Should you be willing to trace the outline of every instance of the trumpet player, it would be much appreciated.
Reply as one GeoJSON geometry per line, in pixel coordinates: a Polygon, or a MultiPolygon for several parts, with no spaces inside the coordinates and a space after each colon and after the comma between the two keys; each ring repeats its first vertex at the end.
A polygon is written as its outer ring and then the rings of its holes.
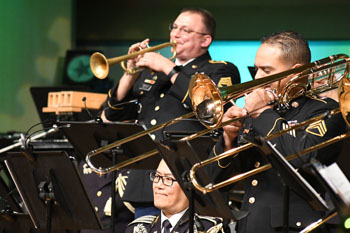
{"type": "MultiPolygon", "coordinates": [[[[212,61],[208,49],[214,38],[216,27],[215,20],[209,11],[199,8],[188,8],[182,10],[173,23],[169,26],[170,34],[170,41],[176,41],[176,59],[172,61],[156,52],[149,52],[128,61],[126,66],[130,69],[134,67],[143,67],[144,71],[134,74],[125,72],[116,86],[109,91],[107,101],[108,107],[104,112],[105,118],[110,121],[136,120],[147,128],[160,124],[192,111],[192,107],[188,94],[188,87],[191,76],[197,72],[203,72],[212,78],[214,82],[220,86],[236,84],[240,82],[239,70],[231,63],[223,61],[212,61]],[[126,104],[116,107],[120,103],[124,103],[136,99],[139,104],[126,104]]],[[[135,205],[135,216],[139,217],[145,214],[150,214],[148,207],[153,206],[152,185],[149,179],[149,172],[132,170],[129,175],[128,182],[123,198],[135,205]]],[[[164,129],[168,131],[197,131],[204,128],[199,122],[191,121],[183,121],[164,129]]],[[[129,54],[147,47],[149,39],[129,46],[129,54]]],[[[150,135],[154,141],[163,139],[160,131],[150,135]]]]}
{"type": "MultiPolygon", "coordinates": [[[[277,110],[271,103],[276,100],[275,93],[283,89],[291,77],[286,77],[280,81],[263,88],[256,89],[245,97],[244,109],[234,105],[224,114],[223,121],[236,117],[244,117],[245,121],[237,121],[224,127],[223,136],[213,149],[212,157],[244,143],[244,136],[267,136],[293,125],[311,118],[329,110],[335,109],[339,103],[329,98],[318,99],[305,96],[298,97],[291,100],[288,107],[277,110]]],[[[289,232],[298,232],[324,215],[313,209],[300,193],[290,190],[289,198],[284,200],[282,183],[275,170],[271,169],[244,180],[245,184],[245,192],[241,209],[250,212],[247,217],[237,222],[236,229],[239,233],[251,233],[256,232],[263,233],[282,232],[283,228],[289,232]],[[289,211],[285,214],[283,206],[283,201],[289,202],[289,211]],[[288,221],[282,221],[288,215],[288,221]]],[[[280,32],[263,39],[255,58],[256,75],[254,79],[259,79],[309,63],[311,58],[310,50],[307,42],[298,34],[294,32],[280,32]]],[[[284,155],[290,155],[338,135],[345,131],[345,123],[339,114],[329,118],[321,120],[309,126],[304,130],[293,131],[271,140],[277,149],[284,155]]],[[[232,176],[232,172],[241,170],[246,171],[259,167],[267,163],[265,157],[259,153],[257,148],[241,152],[232,159],[232,157],[219,161],[208,168],[218,182],[226,176],[232,176]]],[[[330,146],[304,156],[307,162],[312,157],[327,165],[335,161],[341,145],[334,144],[330,146]]],[[[296,168],[300,168],[304,163],[300,160],[292,160],[292,165],[296,168]]],[[[315,186],[317,191],[323,194],[320,185],[309,180],[315,186]]],[[[323,226],[316,229],[315,232],[328,232],[323,226]]],[[[311,177],[299,170],[307,180],[311,177]]]]}

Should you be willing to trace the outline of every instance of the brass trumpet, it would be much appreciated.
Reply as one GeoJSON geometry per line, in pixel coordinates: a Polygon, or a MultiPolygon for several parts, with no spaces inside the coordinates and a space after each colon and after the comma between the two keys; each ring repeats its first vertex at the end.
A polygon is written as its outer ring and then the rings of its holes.
{"type": "MultiPolygon", "coordinates": [[[[104,168],[97,168],[91,163],[91,158],[105,151],[121,145],[161,129],[166,126],[171,125],[183,119],[189,118],[195,115],[200,122],[208,128],[206,129],[181,139],[182,141],[195,139],[227,124],[238,119],[233,119],[228,122],[222,122],[223,110],[223,105],[233,99],[238,98],[255,89],[283,79],[287,76],[293,75],[293,82],[297,82],[301,79],[309,79],[312,81],[318,80],[319,78],[328,77],[334,78],[334,73],[344,72],[347,76],[349,72],[349,59],[347,55],[341,54],[325,58],[303,66],[263,78],[240,84],[235,85],[228,87],[217,88],[214,82],[206,75],[198,73],[192,76],[189,87],[189,91],[194,111],[143,131],[94,150],[88,153],[86,157],[86,162],[94,172],[101,174],[105,174],[122,168],[133,163],[157,154],[158,150],[153,150],[144,154],[135,157],[110,167],[104,168]]],[[[332,80],[325,83],[322,87],[318,87],[318,93],[308,89],[305,84],[301,87],[308,91],[306,93],[311,95],[333,89],[337,87],[340,79],[336,81],[332,80]]],[[[291,93],[288,89],[278,94],[281,103],[289,98],[283,95],[291,93]]],[[[289,87],[296,86],[291,84],[289,87]]],[[[305,93],[298,93],[301,95],[305,93]]]]}
{"type": "Polygon", "coordinates": [[[164,48],[170,46],[173,48],[173,54],[171,58],[168,59],[171,60],[175,58],[176,54],[176,42],[172,41],[174,42],[169,42],[161,44],[138,51],[137,52],[121,56],[107,59],[102,53],[96,52],[91,55],[90,60],[90,67],[93,73],[96,77],[100,79],[104,79],[108,76],[109,72],[109,67],[115,64],[120,63],[123,70],[128,73],[133,74],[138,73],[136,72],[142,71],[137,67],[133,67],[132,69],[128,69],[126,66],[126,61],[148,52],[153,52],[164,48]]]}
{"type": "MultiPolygon", "coordinates": [[[[347,125],[350,127],[350,100],[349,102],[350,86],[349,72],[350,70],[350,58],[345,55],[338,55],[337,58],[341,57],[341,61],[332,60],[330,64],[320,63],[319,65],[303,71],[298,75],[292,78],[283,93],[279,93],[279,103],[288,103],[289,101],[290,95],[284,95],[290,93],[291,88],[288,91],[288,87],[299,87],[301,83],[297,81],[307,78],[314,86],[313,82],[327,77],[327,82],[324,84],[309,90],[305,86],[305,94],[312,96],[338,87],[338,95],[340,108],[332,111],[329,115],[334,115],[340,113],[341,113],[347,125]]],[[[248,143],[238,147],[234,148],[223,153],[215,157],[200,162],[193,165],[189,173],[191,181],[195,188],[205,194],[242,180],[251,176],[270,169],[272,166],[269,164],[263,166],[232,177],[216,184],[209,184],[204,187],[197,181],[195,173],[200,168],[228,157],[255,146],[253,143],[248,143]]],[[[265,140],[270,140],[286,133],[290,131],[304,126],[322,119],[328,116],[328,112],[295,125],[274,134],[265,137],[265,140]]],[[[350,137],[350,133],[346,133],[306,149],[298,153],[302,155],[329,145],[344,139],[350,137]]],[[[287,160],[292,160],[298,156],[294,154],[286,157],[287,160]]]]}

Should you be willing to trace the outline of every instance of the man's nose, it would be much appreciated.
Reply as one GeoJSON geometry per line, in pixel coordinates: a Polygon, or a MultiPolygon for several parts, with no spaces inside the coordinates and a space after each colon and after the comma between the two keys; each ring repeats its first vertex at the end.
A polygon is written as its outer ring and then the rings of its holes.
{"type": "Polygon", "coordinates": [[[258,79],[265,77],[264,76],[262,73],[262,71],[258,70],[257,71],[254,78],[255,80],[258,79]]]}
{"type": "Polygon", "coordinates": [[[175,30],[174,28],[171,32],[171,36],[172,35],[175,37],[179,37],[181,34],[181,29],[180,31],[177,27],[175,30]]]}

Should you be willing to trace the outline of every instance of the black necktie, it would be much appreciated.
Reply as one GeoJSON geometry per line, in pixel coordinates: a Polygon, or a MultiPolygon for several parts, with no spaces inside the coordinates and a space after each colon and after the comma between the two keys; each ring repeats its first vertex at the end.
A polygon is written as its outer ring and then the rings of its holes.
{"type": "Polygon", "coordinates": [[[164,233],[170,233],[170,230],[172,226],[170,222],[168,221],[170,220],[165,220],[163,223],[164,233]]]}

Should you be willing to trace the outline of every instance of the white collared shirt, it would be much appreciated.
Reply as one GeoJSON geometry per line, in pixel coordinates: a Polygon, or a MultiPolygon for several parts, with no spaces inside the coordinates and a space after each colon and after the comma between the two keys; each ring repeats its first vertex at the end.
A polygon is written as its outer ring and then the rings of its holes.
{"type": "Polygon", "coordinates": [[[164,214],[162,210],[161,213],[161,233],[164,233],[163,222],[167,219],[168,219],[172,227],[170,229],[171,232],[175,226],[184,214],[188,208],[187,208],[182,211],[173,215],[169,218],[167,218],[164,214]]]}
{"type": "Polygon", "coordinates": [[[175,65],[180,66],[184,66],[193,61],[195,58],[191,58],[193,59],[188,60],[186,63],[182,64],[181,65],[176,58],[175,62],[175,65]]]}

